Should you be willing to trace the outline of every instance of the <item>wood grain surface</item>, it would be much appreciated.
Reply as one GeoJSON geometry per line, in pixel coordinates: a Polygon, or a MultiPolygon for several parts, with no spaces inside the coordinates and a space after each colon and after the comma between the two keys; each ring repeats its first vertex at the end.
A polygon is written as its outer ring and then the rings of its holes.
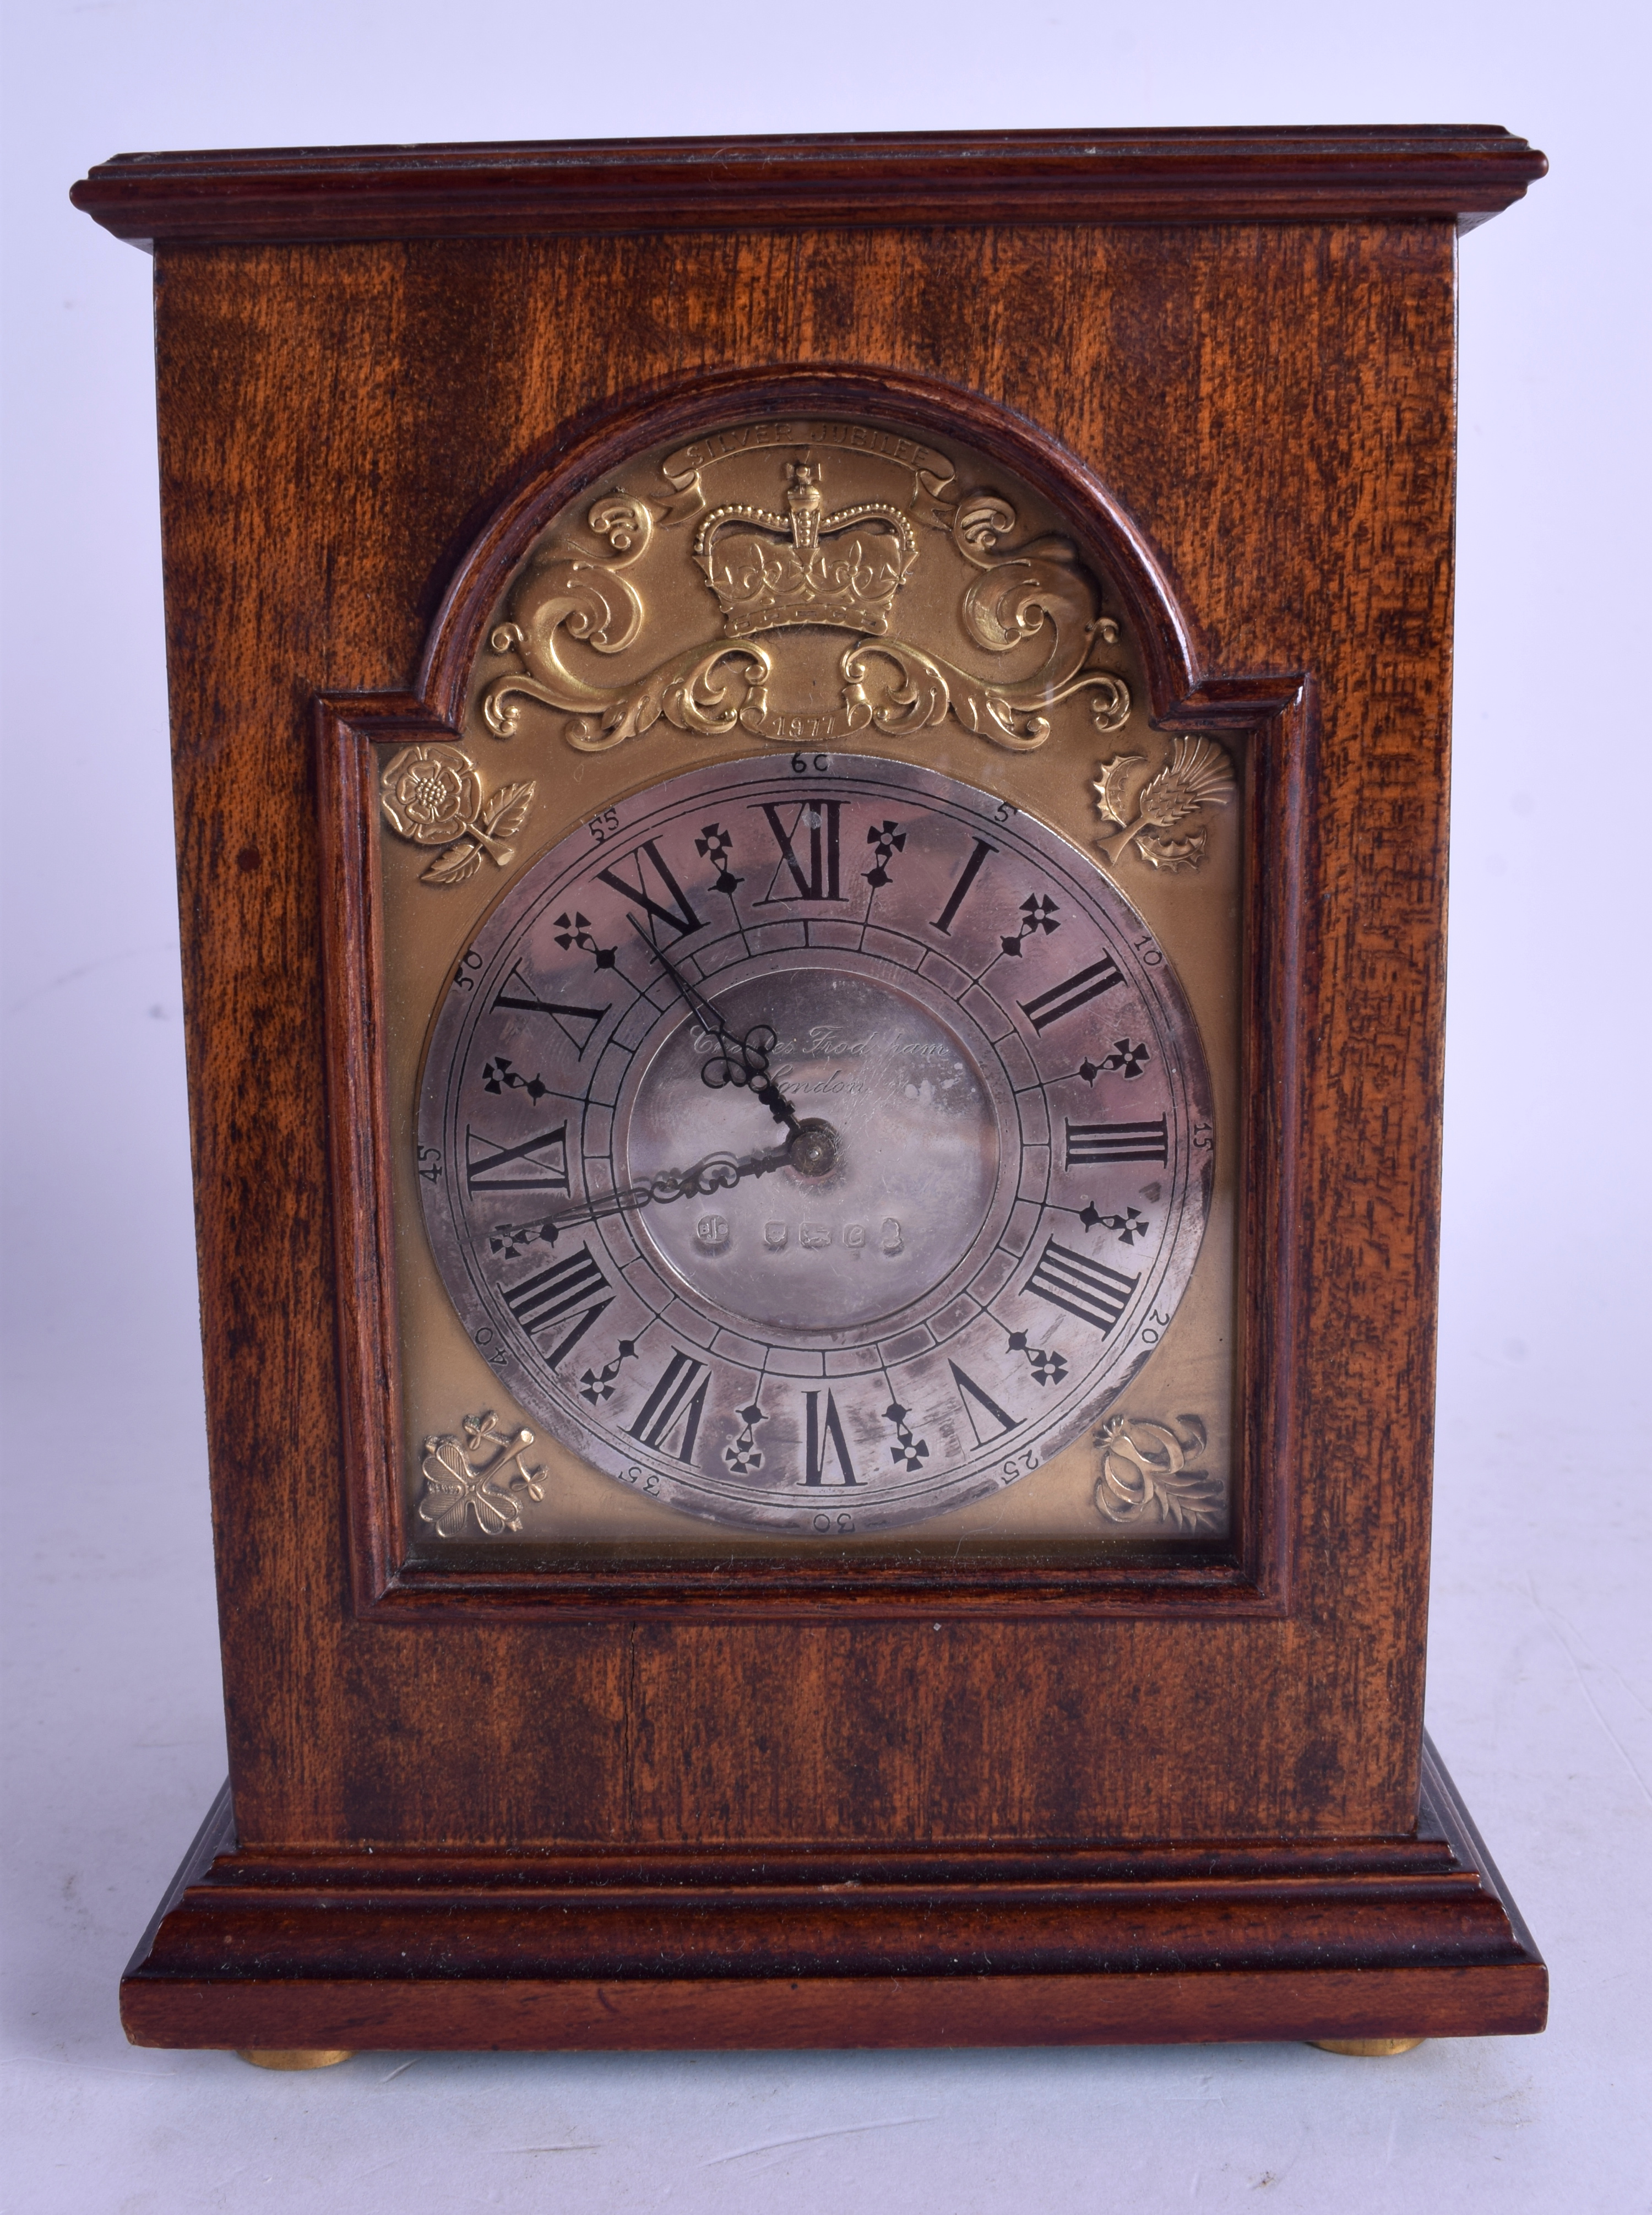
{"type": "Polygon", "coordinates": [[[1440,126],[901,134],[186,152],[121,156],[96,168],[73,190],[74,203],[119,236],[138,242],[249,242],[741,228],[774,229],[975,223],[1002,224],[1445,217],[1468,228],[1506,207],[1545,172],[1545,156],[1499,127],[1440,126]]]}
{"type": "Polygon", "coordinates": [[[1452,477],[1452,231],[1442,224],[851,234],[163,250],[157,265],[164,531],[207,1379],[236,1807],[249,1842],[835,1836],[1108,1838],[1403,1832],[1416,1805],[1431,1433],[1452,477]],[[1295,1568],[1288,1621],[889,1623],[381,1626],[354,1617],[346,1555],[334,1248],[328,1216],[319,859],[309,713],[316,692],[412,690],[430,624],[469,543],[571,421],[698,373],[815,361],[875,363],[958,384],[1030,420],[1103,481],[1195,623],[1206,683],[1308,672],[1318,703],[1316,770],[1295,825],[1317,921],[1290,987],[1295,1028],[1268,1047],[1271,1097],[1299,1163],[1293,1242],[1299,1456],[1281,1510],[1295,1568]]]}
{"type": "Polygon", "coordinates": [[[1431,1749],[1420,1821],[1412,1839],[1305,1846],[1280,1841],[1062,1852],[850,1853],[831,1847],[740,1854],[263,1856],[235,1850],[224,1796],[122,1985],[122,2020],[137,2044],[352,2048],[579,2048],[1039,2045],[1531,2032],[1544,2026],[1546,1975],[1431,1749]]]}
{"type": "Polygon", "coordinates": [[[1450,133],[1158,137],[1017,144],[1006,184],[989,141],[903,142],[917,169],[839,147],[827,189],[797,145],[631,151],[633,198],[608,150],[478,150],[474,193],[451,154],[159,157],[98,172],[80,202],[126,235],[154,236],[169,651],[209,1429],[236,1846],[224,1870],[172,1907],[127,1997],[134,2035],[231,2046],[801,2041],[1352,2034],[1537,2026],[1541,1970],[1458,1828],[1454,1865],[1416,1865],[1431,1459],[1450,667],[1455,222],[1541,172],[1522,141],[1450,133]],[[347,1390],[338,1353],[385,1332],[370,1128],[349,1098],[331,1170],[325,1070],[372,1066],[371,1009],[322,992],[322,954],[371,977],[371,902],[339,900],[368,866],[350,695],[387,696],[394,713],[446,715],[427,691],[486,581],[476,556],[584,436],[697,381],[837,366],[889,387],[936,380],[1068,455],[1134,543],[1156,709],[1273,728],[1252,902],[1251,1132],[1244,1366],[1255,1592],[1274,1574],[1271,1608],[1028,1611],[1013,1594],[911,1594],[866,1620],[801,1605],[739,1621],[610,1604],[580,1613],[376,1610],[395,1563],[359,1518],[353,1565],[346,1478],[383,1372],[347,1390]],[[998,1895],[986,1856],[1256,1844],[1272,1868],[1207,1907],[1163,1894],[1151,1943],[1129,1874],[998,1895]],[[532,1857],[580,1853],[611,1886],[639,1853],[677,1857],[636,1894],[638,1923],[536,1905],[505,1990],[489,1991],[482,1929],[532,1857]],[[835,1852],[862,1887],[869,1857],[931,1856],[869,1922],[755,1905],[733,1864],[835,1852]],[[940,1856],[967,1863],[950,1967],[926,1936],[940,1856]],[[381,1950],[446,1898],[427,1973],[407,1980],[381,1950]],[[685,1854],[713,1856],[734,1922],[719,1923],[682,1873],[685,1854]],[[961,1966],[989,1941],[1015,1969],[978,2007],[961,1966]],[[310,1855],[337,1872],[309,1925],[298,1874],[310,1855]],[[1317,1878],[1289,1857],[1352,1839],[1354,1862],[1317,1878]],[[451,1855],[505,1857],[499,1878],[437,1874],[451,1855]],[[414,1857],[372,1926],[383,1853],[414,1857]],[[346,1893],[354,1967],[328,1949],[346,1893]],[[332,702],[331,749],[311,743],[316,697],[332,702]],[[917,172],[952,193],[942,227],[917,172]]]}

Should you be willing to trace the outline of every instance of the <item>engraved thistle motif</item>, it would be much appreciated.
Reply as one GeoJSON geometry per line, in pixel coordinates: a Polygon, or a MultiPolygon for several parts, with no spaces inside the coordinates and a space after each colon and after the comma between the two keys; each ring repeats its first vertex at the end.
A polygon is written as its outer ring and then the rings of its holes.
{"type": "Polygon", "coordinates": [[[1130,771],[1145,759],[1141,755],[1121,754],[1102,764],[1094,785],[1100,816],[1121,826],[1115,834],[1097,842],[1108,862],[1115,868],[1131,847],[1151,866],[1172,874],[1196,869],[1204,857],[1209,832],[1201,818],[1205,807],[1225,805],[1234,788],[1234,770],[1224,747],[1209,738],[1184,735],[1176,740],[1170,762],[1140,786],[1133,801],[1125,797],[1130,771]],[[1176,838],[1166,834],[1185,825],[1184,835],[1176,838]]]}
{"type": "Polygon", "coordinates": [[[418,1508],[420,1520],[433,1525],[439,1535],[449,1538],[463,1536],[470,1518],[482,1535],[492,1538],[523,1529],[521,1499],[543,1500],[544,1468],[528,1468],[521,1457],[535,1440],[535,1433],[525,1427],[510,1436],[499,1430],[494,1411],[462,1417],[462,1436],[445,1434],[426,1438],[421,1470],[427,1489],[418,1508]]]}
{"type": "Polygon", "coordinates": [[[1094,1503],[1100,1514],[1117,1524],[1166,1523],[1188,1531],[1219,1525],[1224,1491],[1220,1477],[1190,1465],[1203,1456],[1207,1443],[1206,1424],[1196,1415],[1181,1414],[1176,1420],[1180,1433],[1164,1423],[1126,1418],[1110,1420],[1095,1436],[1101,1452],[1101,1471],[1094,1490],[1094,1503]]]}
{"type": "Polygon", "coordinates": [[[421,881],[440,887],[463,884],[480,868],[484,854],[501,868],[510,865],[515,850],[506,842],[522,829],[537,789],[532,782],[507,784],[484,796],[481,777],[470,757],[455,745],[429,744],[403,748],[384,768],[380,780],[381,802],[385,818],[397,835],[416,844],[443,849],[421,874],[421,881]]]}
{"type": "Polygon", "coordinates": [[[605,751],[664,721],[692,735],[725,739],[740,728],[785,745],[834,743],[860,730],[900,737],[938,726],[949,718],[1009,751],[1033,751],[1050,737],[1049,709],[1084,692],[1098,732],[1122,728],[1132,706],[1125,677],[1097,659],[1120,640],[1120,625],[1100,610],[1098,588],[1066,540],[1047,536],[1016,546],[1017,512],[999,493],[983,488],[948,502],[952,465],[916,446],[909,499],[860,500],[828,511],[822,463],[807,457],[836,426],[778,426],[760,442],[801,445],[806,458],[784,463],[784,512],[743,501],[708,506],[696,467],[679,455],[661,464],[672,496],[660,500],[614,492],[589,509],[585,527],[605,554],[564,540],[544,549],[518,584],[489,644],[519,664],[488,683],[481,697],[482,717],[496,736],[510,737],[528,700],[566,713],[566,742],[580,752],[605,751]],[[638,566],[666,533],[694,525],[685,551],[722,611],[722,636],[679,650],[636,681],[605,687],[582,672],[571,649],[613,657],[639,643],[648,612],[636,580],[638,566]],[[1007,681],[973,672],[890,629],[900,594],[924,561],[920,531],[939,538],[967,573],[956,608],[967,640],[991,656],[1041,643],[1044,659],[1032,675],[1007,681]],[[852,633],[838,660],[838,701],[794,715],[771,696],[787,672],[783,641],[757,642],[801,626],[852,633]]]}

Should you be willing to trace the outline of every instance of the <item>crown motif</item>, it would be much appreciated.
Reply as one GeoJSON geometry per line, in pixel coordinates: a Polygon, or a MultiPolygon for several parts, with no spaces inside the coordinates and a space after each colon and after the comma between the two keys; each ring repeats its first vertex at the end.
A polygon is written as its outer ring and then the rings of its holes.
{"type": "Polygon", "coordinates": [[[695,537],[694,555],[725,611],[725,634],[737,637],[787,625],[830,625],[874,635],[887,632],[890,606],[918,555],[915,536],[906,518],[897,507],[869,502],[824,516],[817,469],[807,463],[788,463],[787,516],[746,506],[724,506],[705,517],[695,537]],[[739,522],[753,527],[737,536],[726,528],[739,522]],[[875,524],[871,531],[854,531],[857,525],[875,524]]]}

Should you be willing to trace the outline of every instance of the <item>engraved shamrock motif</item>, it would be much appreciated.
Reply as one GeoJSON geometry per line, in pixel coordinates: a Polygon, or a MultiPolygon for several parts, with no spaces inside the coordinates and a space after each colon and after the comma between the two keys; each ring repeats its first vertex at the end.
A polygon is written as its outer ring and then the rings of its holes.
{"type": "Polygon", "coordinates": [[[1088,1201],[1078,1219],[1088,1231],[1100,1226],[1116,1233],[1121,1242],[1133,1246],[1139,1237],[1145,1239],[1152,1225],[1145,1215],[1133,1206],[1127,1206],[1123,1213],[1101,1214],[1091,1201],[1088,1201]]]}
{"type": "Polygon", "coordinates": [[[1008,1333],[1008,1351],[1021,1353],[1029,1365],[1035,1382],[1041,1388],[1053,1383],[1059,1385],[1065,1380],[1069,1365],[1061,1353],[1031,1347],[1027,1332],[1008,1333]]]}
{"type": "Polygon", "coordinates": [[[571,912],[560,912],[556,918],[557,928],[554,942],[565,952],[576,944],[581,951],[591,954],[598,971],[615,967],[617,957],[616,949],[600,946],[592,933],[587,917],[576,909],[571,912]]]}
{"type": "Polygon", "coordinates": [[[1047,894],[1029,894],[1021,902],[1017,928],[1015,935],[1001,937],[1000,943],[1004,955],[1019,958],[1024,940],[1041,933],[1047,936],[1061,927],[1057,916],[1058,903],[1047,894]]]}
{"type": "Polygon", "coordinates": [[[1151,1058],[1151,1050],[1145,1043],[1133,1043],[1127,1037],[1114,1041],[1112,1049],[1097,1063],[1087,1058],[1080,1063],[1077,1073],[1087,1086],[1092,1086],[1102,1073],[1116,1073],[1127,1081],[1138,1079],[1151,1058]]]}
{"type": "Polygon", "coordinates": [[[694,843],[697,850],[717,873],[711,888],[725,895],[731,895],[745,880],[733,872],[728,866],[733,850],[733,840],[728,831],[715,821],[704,825],[694,843]]]}
{"type": "Polygon", "coordinates": [[[918,1437],[907,1420],[910,1410],[897,1400],[893,1400],[885,1411],[885,1418],[895,1427],[897,1442],[890,1450],[892,1464],[904,1467],[910,1474],[919,1470],[930,1451],[927,1440],[918,1437]]]}
{"type": "Polygon", "coordinates": [[[473,1517],[480,1534],[491,1538],[523,1529],[519,1493],[537,1502],[544,1497],[544,1467],[527,1469],[521,1457],[536,1434],[525,1427],[510,1437],[498,1429],[494,1411],[462,1418],[463,1437],[444,1434],[426,1438],[421,1472],[427,1489],[418,1510],[421,1521],[433,1525],[439,1536],[455,1538],[464,1534],[468,1519],[473,1517]],[[479,1458],[488,1449],[494,1449],[488,1459],[479,1458]]]}
{"type": "Polygon", "coordinates": [[[895,820],[886,819],[868,828],[865,842],[874,850],[874,867],[863,874],[867,882],[875,891],[889,883],[889,866],[895,853],[905,851],[906,835],[895,820]]]}
{"type": "Polygon", "coordinates": [[[754,1472],[763,1465],[764,1453],[755,1445],[756,1427],[767,1419],[759,1402],[754,1399],[751,1403],[737,1410],[741,1427],[733,1444],[723,1448],[722,1456],[733,1473],[740,1476],[754,1472]]]}
{"type": "Polygon", "coordinates": [[[537,1073],[531,1078],[525,1077],[509,1058],[500,1056],[485,1063],[482,1072],[483,1089],[501,1097],[507,1089],[521,1089],[535,1104],[547,1095],[548,1089],[537,1073]]]}

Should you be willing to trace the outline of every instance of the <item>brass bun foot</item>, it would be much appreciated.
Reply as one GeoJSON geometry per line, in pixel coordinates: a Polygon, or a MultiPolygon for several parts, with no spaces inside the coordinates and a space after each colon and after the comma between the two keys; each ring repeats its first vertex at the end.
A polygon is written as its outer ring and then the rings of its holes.
{"type": "Polygon", "coordinates": [[[336,2049],[236,2049],[237,2058],[254,2066],[275,2071],[301,2071],[329,2067],[353,2059],[353,2050],[336,2049]]]}
{"type": "Polygon", "coordinates": [[[1386,2058],[1407,2052],[1425,2042],[1422,2037],[1392,2037],[1385,2038],[1315,2040],[1307,2042],[1321,2050],[1335,2053],[1361,2058],[1386,2058]]]}

